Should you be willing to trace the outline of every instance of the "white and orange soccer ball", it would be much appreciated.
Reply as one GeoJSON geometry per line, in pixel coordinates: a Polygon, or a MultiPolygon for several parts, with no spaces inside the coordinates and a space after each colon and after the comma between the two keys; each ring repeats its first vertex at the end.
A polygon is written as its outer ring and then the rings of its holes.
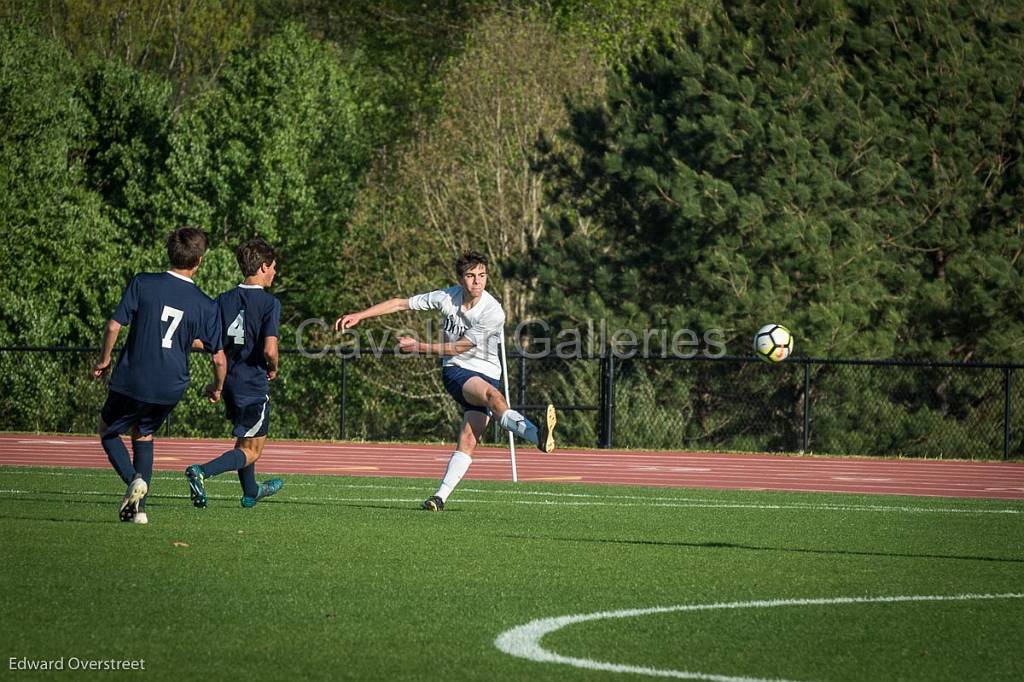
{"type": "Polygon", "coordinates": [[[754,337],[754,349],[759,358],[773,362],[779,362],[787,358],[792,352],[794,343],[793,336],[789,329],[782,325],[776,324],[767,324],[758,330],[754,337]]]}

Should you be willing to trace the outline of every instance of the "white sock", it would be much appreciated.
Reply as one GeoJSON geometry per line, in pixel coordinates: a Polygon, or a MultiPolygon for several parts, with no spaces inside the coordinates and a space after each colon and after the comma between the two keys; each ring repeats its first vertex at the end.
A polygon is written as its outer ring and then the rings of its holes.
{"type": "Polygon", "coordinates": [[[501,426],[506,430],[522,438],[535,445],[538,443],[539,436],[537,427],[522,415],[515,410],[509,409],[502,416],[500,422],[501,426]]]}
{"type": "Polygon", "coordinates": [[[472,462],[472,458],[467,454],[460,451],[454,451],[449,460],[445,474],[440,483],[440,486],[435,494],[442,499],[443,502],[447,502],[448,497],[464,476],[472,462]]]}

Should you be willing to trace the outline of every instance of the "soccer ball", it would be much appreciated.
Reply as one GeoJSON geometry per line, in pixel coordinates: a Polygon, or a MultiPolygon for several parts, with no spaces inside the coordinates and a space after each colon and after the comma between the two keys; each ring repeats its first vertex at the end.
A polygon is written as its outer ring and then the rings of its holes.
{"type": "Polygon", "coordinates": [[[767,324],[758,330],[754,338],[754,349],[759,358],[773,362],[778,362],[784,360],[791,354],[793,347],[793,337],[789,329],[784,326],[776,324],[767,324]]]}

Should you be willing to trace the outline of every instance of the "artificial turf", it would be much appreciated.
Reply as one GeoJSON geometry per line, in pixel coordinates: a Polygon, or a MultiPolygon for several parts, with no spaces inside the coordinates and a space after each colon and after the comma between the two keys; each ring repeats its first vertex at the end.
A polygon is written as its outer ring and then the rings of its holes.
{"type": "MultiPolygon", "coordinates": [[[[230,474],[208,481],[209,509],[191,508],[183,475],[157,472],[146,527],[117,522],[122,485],[111,471],[0,467],[0,531],[5,547],[0,587],[4,616],[0,625],[4,669],[21,660],[145,660],[145,671],[116,673],[153,679],[239,678],[298,679],[622,679],[623,674],[515,658],[497,649],[494,641],[503,631],[539,618],[644,607],[854,597],[1024,593],[1024,503],[1003,501],[464,481],[442,514],[422,512],[418,503],[434,489],[430,480],[288,475],[282,493],[250,510],[240,508],[237,480],[230,474]]],[[[903,679],[907,680],[1024,679],[1016,638],[1024,618],[1024,598],[1006,596],[987,600],[791,605],[763,608],[719,608],[587,621],[558,630],[542,639],[543,648],[568,657],[719,676],[803,680],[903,679]]],[[[18,679],[52,679],[57,673],[18,671],[18,679]]]]}

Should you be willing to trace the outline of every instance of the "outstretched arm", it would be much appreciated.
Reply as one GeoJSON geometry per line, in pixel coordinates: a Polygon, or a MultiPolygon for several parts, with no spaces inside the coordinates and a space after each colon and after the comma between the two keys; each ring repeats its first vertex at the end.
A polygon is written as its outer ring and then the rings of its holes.
{"type": "Polygon", "coordinates": [[[353,327],[361,321],[367,319],[383,315],[410,309],[408,303],[408,299],[400,298],[394,298],[370,307],[360,312],[346,315],[337,319],[335,323],[335,330],[340,331],[353,327]]]}
{"type": "Polygon", "coordinates": [[[111,358],[112,352],[122,326],[120,323],[111,318],[106,324],[100,359],[93,369],[93,374],[94,378],[100,378],[110,370],[111,358]]]}
{"type": "Polygon", "coordinates": [[[421,353],[445,356],[455,356],[466,352],[475,347],[475,343],[466,337],[463,337],[454,342],[442,343],[433,343],[421,342],[411,337],[402,337],[398,338],[400,351],[411,353],[421,353]]]}

